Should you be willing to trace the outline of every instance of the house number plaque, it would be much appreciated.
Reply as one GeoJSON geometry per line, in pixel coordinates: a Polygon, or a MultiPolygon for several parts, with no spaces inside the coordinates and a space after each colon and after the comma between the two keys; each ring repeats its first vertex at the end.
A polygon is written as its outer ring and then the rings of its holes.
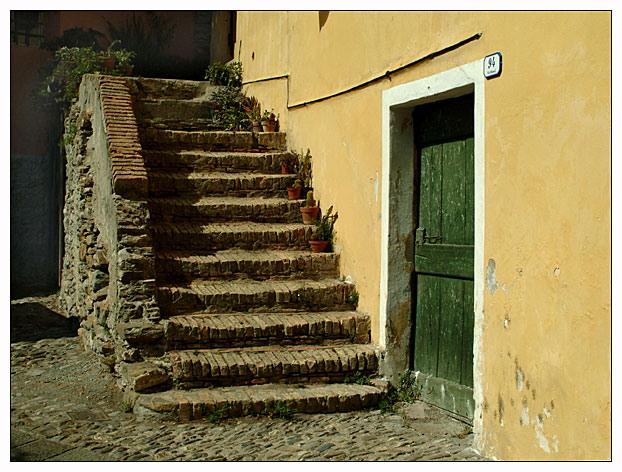
{"type": "Polygon", "coordinates": [[[489,55],[484,58],[484,76],[488,79],[500,76],[502,69],[502,56],[500,52],[498,52],[493,54],[489,55]]]}

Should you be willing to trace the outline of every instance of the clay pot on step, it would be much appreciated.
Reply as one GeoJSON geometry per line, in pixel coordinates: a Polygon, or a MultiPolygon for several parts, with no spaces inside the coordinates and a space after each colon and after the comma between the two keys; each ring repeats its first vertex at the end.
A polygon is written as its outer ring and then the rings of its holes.
{"type": "Polygon", "coordinates": [[[300,209],[302,214],[303,224],[308,225],[312,225],[316,223],[319,213],[319,206],[314,207],[301,207],[300,209]]]}
{"type": "Polygon", "coordinates": [[[252,124],[252,131],[255,132],[262,132],[262,127],[260,122],[258,121],[253,121],[252,124]]]}
{"type": "Polygon", "coordinates": [[[268,120],[266,121],[261,121],[261,125],[263,129],[264,132],[274,132],[276,128],[276,121],[274,120],[268,120]]]}
{"type": "Polygon", "coordinates": [[[302,188],[300,187],[287,187],[288,196],[289,200],[296,200],[300,199],[302,188]]]}
{"type": "Polygon", "coordinates": [[[309,240],[309,242],[312,252],[317,253],[321,252],[325,252],[327,248],[329,243],[328,241],[314,240],[309,240]]]}
{"type": "Polygon", "coordinates": [[[116,60],[116,58],[114,57],[100,56],[97,58],[101,61],[102,65],[104,71],[109,73],[113,72],[116,60]]]}

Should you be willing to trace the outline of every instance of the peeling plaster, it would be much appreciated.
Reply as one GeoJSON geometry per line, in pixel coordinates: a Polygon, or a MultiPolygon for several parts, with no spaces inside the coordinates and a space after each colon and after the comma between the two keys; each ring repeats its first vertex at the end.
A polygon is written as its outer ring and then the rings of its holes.
{"type": "Polygon", "coordinates": [[[558,267],[557,266],[554,270],[554,274],[556,278],[558,278],[560,273],[560,268],[558,267]]]}
{"type": "Polygon", "coordinates": [[[496,264],[494,259],[489,259],[488,264],[486,271],[486,285],[491,295],[494,295],[498,288],[498,283],[496,277],[496,264]]]}
{"type": "Polygon", "coordinates": [[[523,388],[524,375],[522,371],[519,367],[517,367],[516,372],[516,382],[518,391],[521,392],[523,388]]]}

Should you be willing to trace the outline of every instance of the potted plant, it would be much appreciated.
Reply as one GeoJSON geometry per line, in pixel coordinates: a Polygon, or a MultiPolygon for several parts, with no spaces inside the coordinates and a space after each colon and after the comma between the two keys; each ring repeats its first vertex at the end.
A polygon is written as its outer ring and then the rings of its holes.
{"type": "Polygon", "coordinates": [[[280,157],[279,161],[281,165],[281,174],[298,174],[298,157],[295,152],[292,154],[288,154],[280,157]]]}
{"type": "Polygon", "coordinates": [[[300,179],[296,179],[292,187],[287,187],[288,196],[289,200],[296,200],[300,199],[301,194],[303,185],[301,180],[300,179]]]}
{"type": "Polygon", "coordinates": [[[97,59],[102,63],[103,71],[110,73],[114,71],[114,67],[116,62],[116,58],[114,54],[113,55],[113,50],[114,46],[120,43],[120,40],[116,40],[111,43],[105,51],[101,51],[97,59]]]}
{"type": "Polygon", "coordinates": [[[277,121],[277,117],[273,112],[269,112],[266,110],[263,114],[261,120],[261,124],[264,132],[274,132],[276,128],[277,121]]]}
{"type": "Polygon", "coordinates": [[[260,104],[257,99],[253,96],[246,98],[244,108],[248,115],[248,119],[251,123],[253,132],[262,132],[261,119],[261,108],[260,104]]]}
{"type": "Polygon", "coordinates": [[[313,252],[323,252],[328,249],[332,249],[332,243],[335,235],[334,226],[335,222],[338,218],[338,213],[332,214],[333,207],[331,206],[326,213],[319,219],[317,221],[316,227],[310,237],[309,242],[311,248],[313,252]]]}
{"type": "Polygon", "coordinates": [[[310,225],[315,224],[317,220],[319,212],[319,207],[316,203],[313,192],[312,190],[309,190],[306,195],[306,200],[304,206],[300,208],[302,215],[303,220],[303,224],[310,225]]]}

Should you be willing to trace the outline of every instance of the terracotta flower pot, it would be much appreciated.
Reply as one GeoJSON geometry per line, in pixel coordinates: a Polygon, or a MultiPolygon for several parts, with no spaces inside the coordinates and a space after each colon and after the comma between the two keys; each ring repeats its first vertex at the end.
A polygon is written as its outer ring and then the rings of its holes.
{"type": "Polygon", "coordinates": [[[289,170],[286,164],[281,164],[281,173],[284,174],[290,174],[289,170]]]}
{"type": "Polygon", "coordinates": [[[288,195],[289,200],[296,200],[300,199],[300,197],[302,189],[301,187],[287,187],[288,195]]]}
{"type": "Polygon", "coordinates": [[[113,72],[116,59],[115,57],[110,57],[100,56],[99,59],[102,63],[103,68],[105,72],[113,72]]]}
{"type": "Polygon", "coordinates": [[[315,224],[318,217],[319,211],[319,207],[309,207],[311,208],[304,207],[300,208],[302,214],[303,224],[310,225],[315,224]]]}
{"type": "Polygon", "coordinates": [[[252,128],[253,132],[262,132],[262,127],[260,122],[256,121],[252,122],[252,128]]]}
{"type": "Polygon", "coordinates": [[[276,121],[270,120],[268,121],[262,121],[261,124],[264,132],[274,132],[276,127],[276,121]]]}
{"type": "Polygon", "coordinates": [[[329,242],[327,241],[314,240],[310,240],[309,243],[312,250],[312,252],[319,253],[319,252],[323,252],[327,249],[329,242]]]}

